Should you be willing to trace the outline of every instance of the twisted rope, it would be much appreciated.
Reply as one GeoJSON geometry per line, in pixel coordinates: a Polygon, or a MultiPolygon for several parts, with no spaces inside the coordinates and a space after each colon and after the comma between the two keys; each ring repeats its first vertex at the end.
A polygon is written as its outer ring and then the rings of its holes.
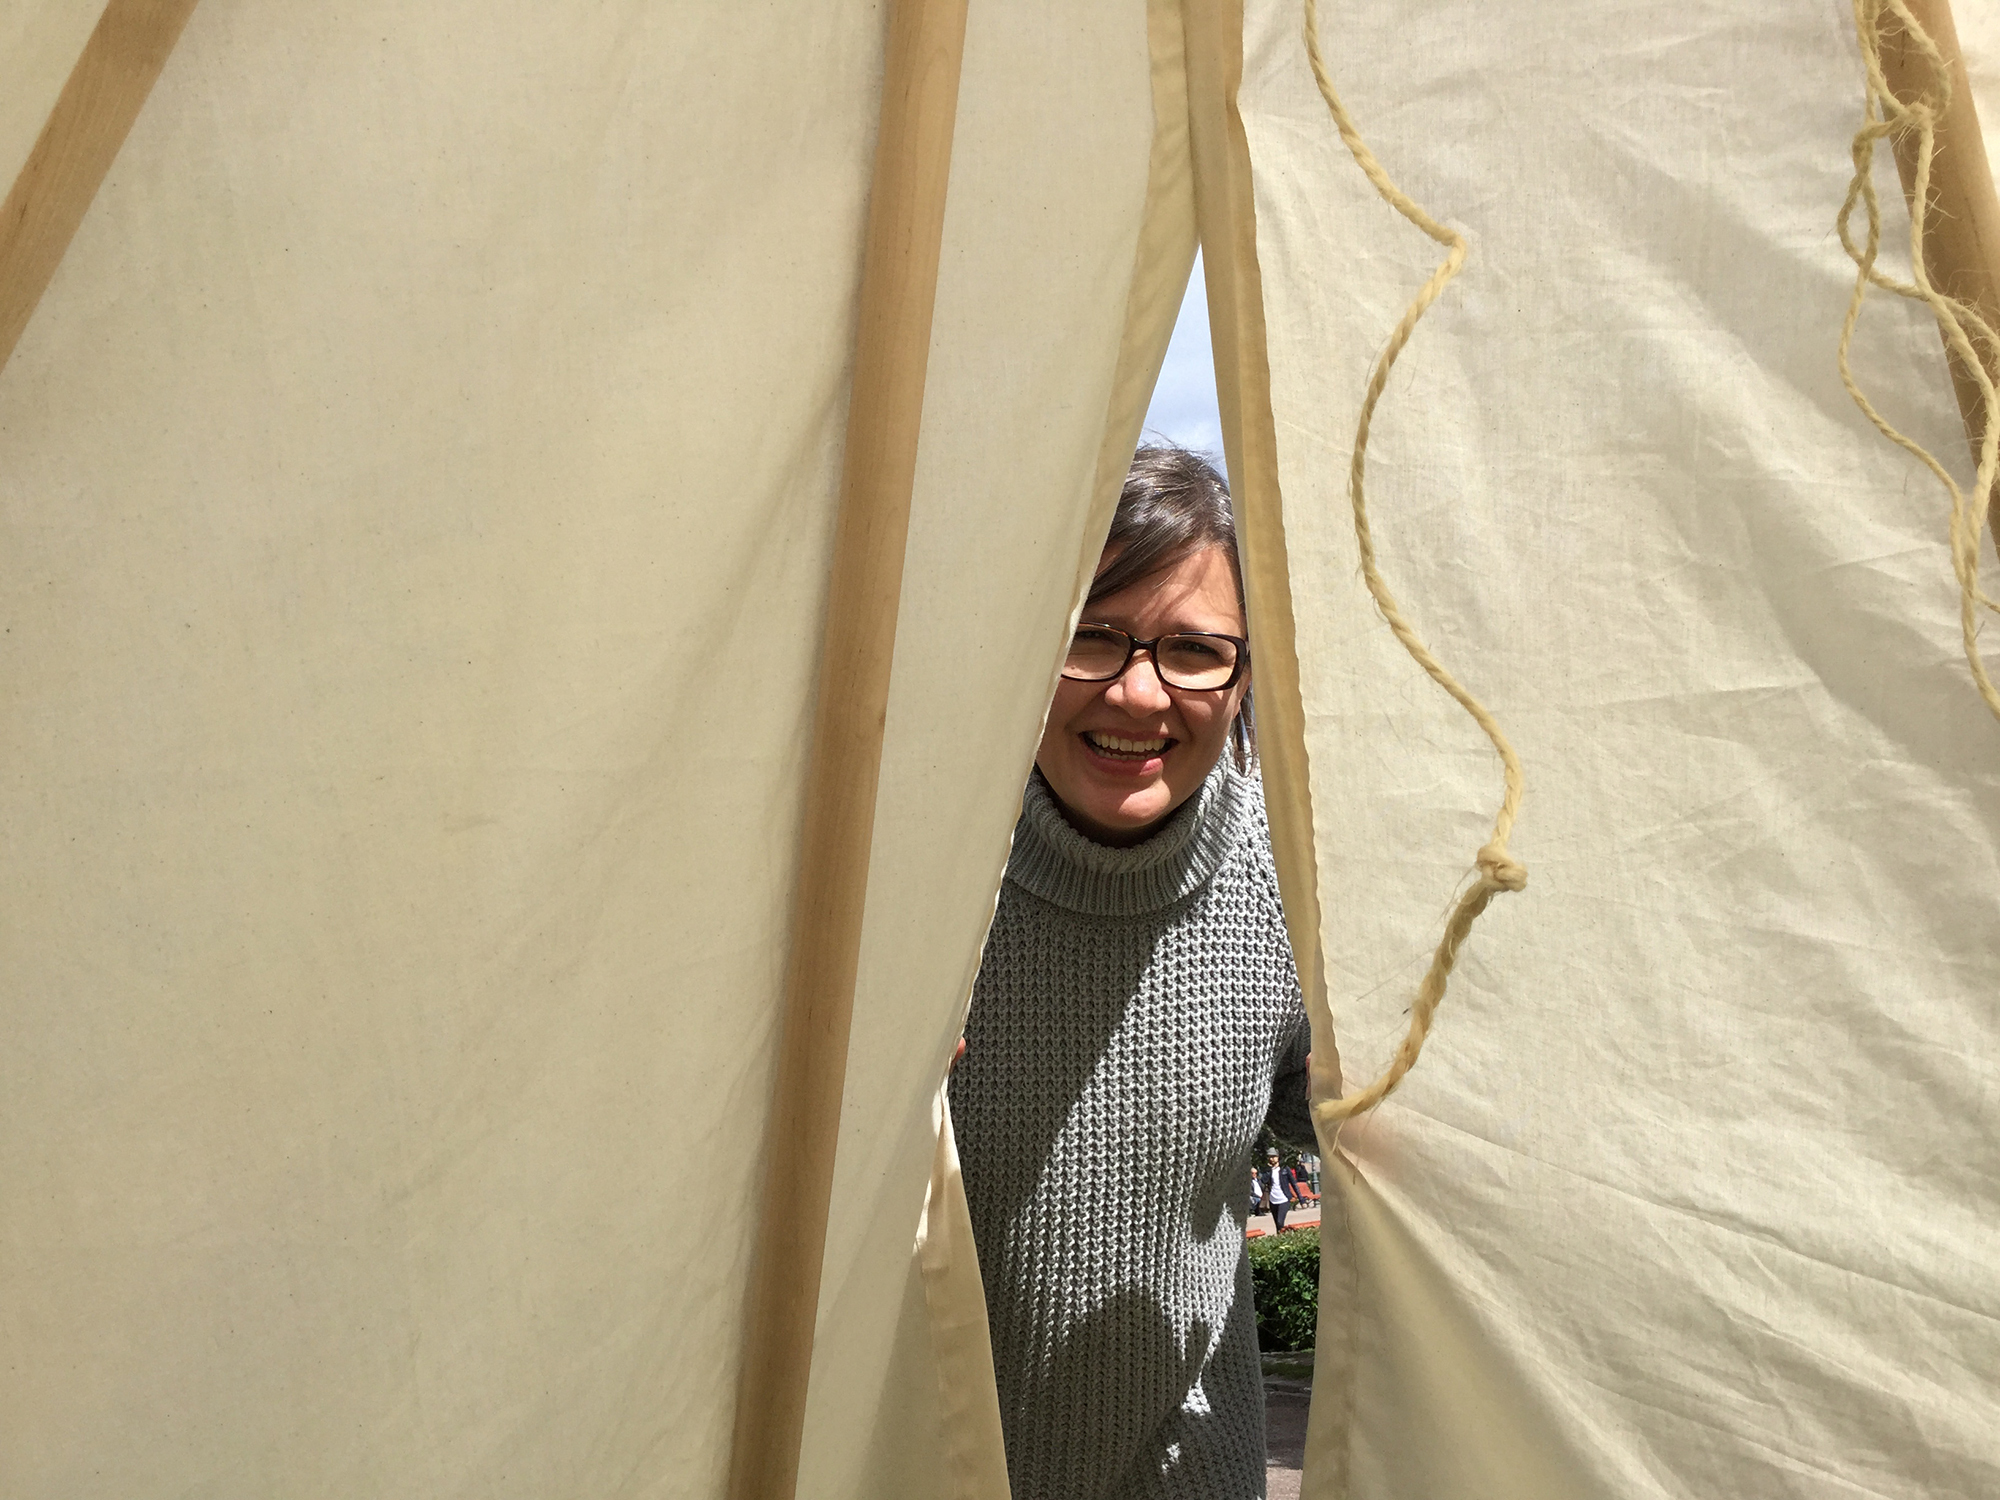
{"type": "Polygon", "coordinates": [[[1385,1072],[1363,1090],[1315,1105],[1320,1119],[1331,1127],[1373,1107],[1397,1087],[1418,1058],[1462,947],[1475,921],[1498,892],[1523,890],[1527,871],[1506,847],[1524,790],[1520,760],[1491,712],[1447,670],[1412,628],[1379,570],[1364,495],[1365,455],[1373,417],[1392,368],[1418,322],[1462,267],[1468,250],[1463,236],[1436,221],[1396,186],[1357,131],[1338,96],[1324,62],[1318,36],[1317,0],[1304,0],[1305,42],[1312,71],[1344,144],[1383,199],[1436,243],[1448,247],[1446,256],[1410,304],[1374,366],[1358,420],[1349,473],[1349,487],[1363,579],[1382,616],[1413,659],[1475,720],[1491,741],[1502,762],[1504,793],[1491,838],[1476,854],[1477,878],[1458,901],[1413,1002],[1407,1032],[1385,1072]]]}
{"type": "Polygon", "coordinates": [[[1994,330],[1974,307],[1939,290],[1931,283],[1925,253],[1931,175],[1937,150],[1936,129],[1950,98],[1951,81],[1945,58],[1902,0],[1853,0],[1853,12],[1865,71],[1864,122],[1851,143],[1854,174],[1836,222],[1842,246],[1858,270],[1836,353],[1842,382],[1859,408],[1885,437],[1921,461],[1945,488],[1950,500],[1950,549],[1959,587],[1962,646],[1975,684],[1991,712],[2000,719],[2000,696],[1983,663],[1977,643],[1981,609],[2000,608],[1979,586],[1979,549],[2000,452],[2000,400],[1987,361],[2000,352],[1994,330]],[[1961,488],[1932,453],[1888,422],[1861,389],[1851,369],[1850,349],[1853,334],[1870,285],[1925,304],[1933,314],[1947,345],[1979,389],[1984,418],[1974,482],[1970,492],[1961,488]],[[1879,271],[1876,263],[1881,241],[1881,209],[1871,176],[1876,143],[1915,133],[1916,143],[1910,219],[1911,281],[1900,281],[1879,271]],[[1898,99],[1887,82],[1881,61],[1880,30],[1885,14],[1896,18],[1929,72],[1918,98],[1906,103],[1898,99]],[[1857,202],[1866,209],[1866,245],[1857,248],[1850,223],[1857,202]]]}

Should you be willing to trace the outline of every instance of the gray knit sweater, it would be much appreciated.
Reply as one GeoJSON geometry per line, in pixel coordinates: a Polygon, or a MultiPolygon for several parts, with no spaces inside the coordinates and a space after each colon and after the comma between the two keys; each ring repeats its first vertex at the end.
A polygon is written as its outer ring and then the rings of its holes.
{"type": "Polygon", "coordinates": [[[1301,1144],[1312,1140],[1305,1069],[1310,1037],[1283,920],[1259,785],[1224,762],[1156,835],[1129,850],[1099,846],[1068,826],[1038,775],[1031,780],[971,1005],[967,1052],[951,1079],[952,1110],[987,1299],[1013,1500],[1244,1500],[1264,1494],[1263,1400],[1243,1225],[1248,1210],[1250,1153],[1262,1124],[1301,1144]]]}

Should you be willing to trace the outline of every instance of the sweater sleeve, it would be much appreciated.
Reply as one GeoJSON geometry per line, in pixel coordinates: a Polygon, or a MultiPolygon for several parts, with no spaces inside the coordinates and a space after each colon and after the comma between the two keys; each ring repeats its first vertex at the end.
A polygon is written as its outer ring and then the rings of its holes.
{"type": "Polygon", "coordinates": [[[1276,1136],[1297,1148],[1316,1152],[1318,1148],[1310,1111],[1308,1061],[1311,1045],[1310,1023],[1302,1007],[1284,1044],[1279,1051],[1274,1071],[1270,1107],[1266,1123],[1276,1136]]]}

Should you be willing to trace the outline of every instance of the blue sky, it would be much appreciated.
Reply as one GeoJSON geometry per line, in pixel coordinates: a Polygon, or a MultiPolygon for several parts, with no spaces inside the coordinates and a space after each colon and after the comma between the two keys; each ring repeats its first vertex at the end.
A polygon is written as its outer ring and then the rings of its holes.
{"type": "Polygon", "coordinates": [[[1222,439],[1216,395],[1201,261],[1198,255],[1170,342],[1165,362],[1145,420],[1146,436],[1159,436],[1212,455],[1221,467],[1222,439]]]}

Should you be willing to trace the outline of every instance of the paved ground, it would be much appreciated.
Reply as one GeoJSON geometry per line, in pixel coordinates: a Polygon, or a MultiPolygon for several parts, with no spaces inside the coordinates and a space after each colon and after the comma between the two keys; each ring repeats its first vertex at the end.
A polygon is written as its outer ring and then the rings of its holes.
{"type": "Polygon", "coordinates": [[[1310,1386],[1289,1381],[1266,1381],[1267,1460],[1267,1500],[1299,1500],[1310,1386]]]}
{"type": "Polygon", "coordinates": [[[1305,1351],[1293,1354],[1266,1353],[1262,1357],[1266,1412],[1268,1500],[1299,1500],[1308,1411],[1311,1395],[1312,1352],[1305,1351]]]}

